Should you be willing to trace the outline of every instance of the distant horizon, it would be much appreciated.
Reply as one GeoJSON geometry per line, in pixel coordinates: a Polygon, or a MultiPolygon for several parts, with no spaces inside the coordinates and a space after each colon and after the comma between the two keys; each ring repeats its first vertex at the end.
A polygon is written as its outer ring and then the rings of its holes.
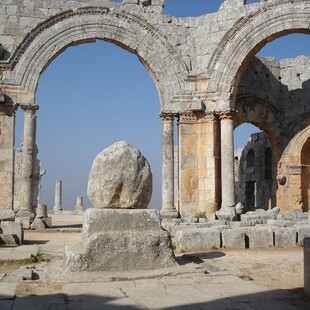
{"type": "MultiPolygon", "coordinates": [[[[92,207],[86,195],[88,176],[93,161],[99,152],[116,141],[125,140],[137,147],[150,163],[153,176],[153,195],[150,208],[161,209],[161,135],[160,102],[155,84],[148,72],[135,55],[113,44],[98,39],[95,43],[88,43],[68,48],[55,58],[43,73],[40,78],[36,96],[36,101],[40,108],[37,113],[37,143],[39,151],[38,156],[47,172],[42,179],[41,196],[40,202],[47,204],[49,210],[53,210],[56,179],[63,181],[63,210],[74,210],[77,196],[83,196],[85,208],[92,207]]],[[[306,34],[292,34],[275,40],[266,45],[258,54],[265,57],[273,57],[279,60],[304,55],[309,56],[310,41],[306,34]]],[[[184,0],[166,0],[165,14],[180,16],[188,14],[196,16],[217,10],[223,1],[214,0],[206,5],[205,0],[184,0]]],[[[245,145],[251,133],[261,130],[250,124],[244,124],[235,130],[235,148],[245,145]]],[[[20,108],[17,113],[16,146],[19,147],[23,131],[23,116],[20,108]]]]}

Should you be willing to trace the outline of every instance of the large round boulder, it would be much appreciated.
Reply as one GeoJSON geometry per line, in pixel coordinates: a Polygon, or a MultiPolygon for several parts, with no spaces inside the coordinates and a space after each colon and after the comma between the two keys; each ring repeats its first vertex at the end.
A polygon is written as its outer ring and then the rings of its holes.
{"type": "Polygon", "coordinates": [[[152,175],[149,163],[137,148],[124,141],[115,143],[98,154],[93,163],[89,177],[87,194],[95,208],[103,209],[104,208],[142,209],[147,207],[150,201],[152,193],[152,175]]]}

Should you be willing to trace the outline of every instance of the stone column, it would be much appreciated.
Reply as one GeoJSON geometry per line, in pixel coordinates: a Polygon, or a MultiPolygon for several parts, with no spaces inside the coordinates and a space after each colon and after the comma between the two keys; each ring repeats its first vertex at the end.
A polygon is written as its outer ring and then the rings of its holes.
{"type": "Polygon", "coordinates": [[[63,181],[59,180],[57,182],[56,180],[55,191],[55,204],[53,208],[54,211],[57,212],[61,212],[62,210],[62,182],[63,181]]]}
{"type": "Polygon", "coordinates": [[[0,177],[0,209],[13,209],[13,202],[14,170],[14,149],[15,127],[15,121],[16,111],[18,106],[15,104],[6,103],[4,94],[0,93],[0,136],[1,154],[0,177]]]}
{"type": "Polygon", "coordinates": [[[36,154],[35,144],[36,142],[36,111],[38,110],[38,106],[34,105],[20,105],[24,112],[24,129],[22,147],[21,179],[20,182],[20,199],[19,210],[17,215],[23,217],[34,217],[34,210],[35,206],[32,205],[33,191],[33,182],[34,162],[36,154]]]}
{"type": "Polygon", "coordinates": [[[219,219],[225,219],[229,218],[232,220],[235,215],[235,193],[234,170],[234,149],[233,132],[234,128],[233,123],[233,116],[231,111],[220,113],[221,144],[221,185],[222,201],[221,208],[216,214],[219,219]]]}
{"type": "Polygon", "coordinates": [[[160,116],[162,119],[162,205],[161,214],[163,218],[176,218],[178,215],[177,211],[174,205],[174,114],[170,113],[161,113],[160,116]]]}
{"type": "Polygon", "coordinates": [[[78,214],[83,214],[84,211],[83,198],[82,196],[78,196],[77,199],[75,209],[75,213],[78,214]]]}

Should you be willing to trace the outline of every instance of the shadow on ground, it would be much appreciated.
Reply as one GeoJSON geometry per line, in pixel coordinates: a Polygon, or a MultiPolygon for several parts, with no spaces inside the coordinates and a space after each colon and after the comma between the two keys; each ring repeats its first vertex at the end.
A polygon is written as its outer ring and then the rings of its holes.
{"type": "MultiPolygon", "coordinates": [[[[96,296],[88,294],[84,294],[72,296],[61,294],[38,296],[33,296],[19,297],[12,299],[0,294],[0,309],[4,310],[9,309],[13,310],[22,309],[38,309],[42,310],[49,309],[55,309],[60,310],[64,309],[69,310],[77,309],[81,310],[118,309],[176,309],[268,309],[310,309],[310,301],[305,296],[302,288],[291,290],[273,290],[255,294],[232,296],[215,299],[217,297],[211,297],[205,291],[198,299],[207,301],[197,301],[197,295],[195,298],[197,302],[192,302],[193,296],[188,295],[188,301],[185,302],[185,296],[178,297],[176,294],[172,294],[171,299],[167,293],[160,292],[155,302],[154,298],[148,299],[147,296],[143,296],[136,294],[138,296],[128,296],[125,292],[123,297],[96,296]],[[214,299],[209,301],[206,299],[214,299]]],[[[153,295],[157,292],[153,292],[153,295]]]]}
{"type": "Polygon", "coordinates": [[[202,264],[206,261],[203,260],[219,258],[225,256],[226,254],[222,252],[210,252],[208,253],[200,253],[188,254],[184,254],[181,256],[176,257],[176,259],[179,265],[184,265],[192,263],[198,264],[202,264]]]}

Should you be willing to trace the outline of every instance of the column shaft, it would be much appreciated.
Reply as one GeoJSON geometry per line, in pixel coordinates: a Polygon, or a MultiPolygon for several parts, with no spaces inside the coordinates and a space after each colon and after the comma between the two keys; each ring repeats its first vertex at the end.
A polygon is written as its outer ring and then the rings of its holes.
{"type": "Polygon", "coordinates": [[[59,212],[62,211],[62,182],[63,181],[60,180],[56,181],[55,190],[55,204],[53,209],[55,212],[59,212]]]}
{"type": "Polygon", "coordinates": [[[220,121],[221,129],[221,171],[222,207],[235,207],[235,192],[234,169],[234,151],[233,128],[233,118],[230,112],[227,112],[220,115],[221,123],[220,121]]]}
{"type": "Polygon", "coordinates": [[[174,206],[174,114],[168,114],[164,113],[160,115],[162,119],[162,208],[161,213],[163,217],[177,217],[177,212],[174,206]]]}
{"type": "Polygon", "coordinates": [[[24,129],[22,147],[21,179],[21,191],[20,196],[19,215],[30,215],[34,214],[34,210],[35,206],[32,205],[33,197],[33,179],[34,161],[36,154],[35,144],[36,142],[36,117],[35,113],[39,106],[29,105],[25,106],[21,106],[24,112],[24,129]]]}

